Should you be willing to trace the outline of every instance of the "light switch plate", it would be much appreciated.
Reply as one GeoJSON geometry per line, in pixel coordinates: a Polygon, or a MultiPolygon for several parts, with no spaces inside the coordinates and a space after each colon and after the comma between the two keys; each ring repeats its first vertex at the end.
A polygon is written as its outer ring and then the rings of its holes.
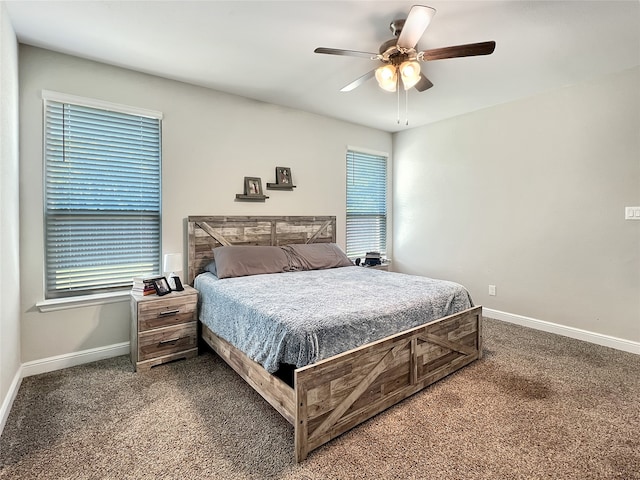
{"type": "Polygon", "coordinates": [[[640,206],[635,206],[637,207],[625,207],[625,219],[628,220],[640,220],[640,206]]]}

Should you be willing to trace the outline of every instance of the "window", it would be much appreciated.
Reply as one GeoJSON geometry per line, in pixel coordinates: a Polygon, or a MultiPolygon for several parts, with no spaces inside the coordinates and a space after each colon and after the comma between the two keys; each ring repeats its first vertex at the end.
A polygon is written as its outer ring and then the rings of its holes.
{"type": "Polygon", "coordinates": [[[131,286],[133,277],[153,275],[160,271],[161,181],[161,113],[153,112],[149,115],[126,112],[126,107],[112,106],[88,100],[84,104],[73,97],[45,91],[45,175],[45,298],[53,298],[104,292],[131,286]]]}
{"type": "Polygon", "coordinates": [[[366,252],[377,251],[386,256],[387,204],[387,156],[377,155],[349,150],[347,154],[347,203],[346,226],[346,241],[347,255],[352,258],[365,256],[366,252]]]}

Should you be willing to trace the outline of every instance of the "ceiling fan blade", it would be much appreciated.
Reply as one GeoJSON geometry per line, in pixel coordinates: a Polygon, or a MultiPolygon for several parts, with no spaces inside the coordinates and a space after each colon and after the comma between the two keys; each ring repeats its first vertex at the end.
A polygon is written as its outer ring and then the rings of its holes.
{"type": "Polygon", "coordinates": [[[420,80],[416,84],[414,88],[420,92],[421,92],[433,87],[433,83],[425,76],[421,73],[420,80]]]}
{"type": "Polygon", "coordinates": [[[424,33],[436,11],[436,10],[428,6],[414,5],[411,9],[398,38],[397,46],[403,48],[414,48],[424,33]]]}
{"type": "Polygon", "coordinates": [[[472,56],[487,55],[493,53],[496,45],[495,41],[485,42],[447,47],[427,50],[419,53],[417,58],[427,61],[452,58],[472,56]]]}
{"type": "Polygon", "coordinates": [[[372,59],[377,59],[379,55],[375,53],[356,51],[331,48],[319,47],[314,50],[315,54],[316,53],[336,55],[360,57],[372,59]]]}
{"type": "Polygon", "coordinates": [[[343,92],[347,92],[352,90],[356,88],[362,84],[366,81],[374,77],[376,69],[373,70],[363,75],[344,87],[339,91],[343,92]]]}

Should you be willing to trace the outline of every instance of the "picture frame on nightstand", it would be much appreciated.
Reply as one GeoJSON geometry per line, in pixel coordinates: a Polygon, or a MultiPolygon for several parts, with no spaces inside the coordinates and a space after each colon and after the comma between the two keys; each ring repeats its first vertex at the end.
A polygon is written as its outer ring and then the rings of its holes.
{"type": "Polygon", "coordinates": [[[160,278],[153,279],[153,284],[157,295],[160,296],[166,295],[172,291],[170,287],[166,278],[167,277],[158,277],[160,278]]]}

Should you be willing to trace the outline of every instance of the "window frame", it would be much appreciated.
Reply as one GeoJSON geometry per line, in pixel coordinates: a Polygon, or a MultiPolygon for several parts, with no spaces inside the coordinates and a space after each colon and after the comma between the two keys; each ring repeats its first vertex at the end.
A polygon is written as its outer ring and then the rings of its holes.
{"type": "Polygon", "coordinates": [[[349,247],[349,215],[348,211],[349,189],[349,154],[356,154],[384,158],[385,166],[385,182],[384,186],[385,196],[385,232],[384,237],[385,248],[380,251],[383,257],[389,260],[392,245],[391,224],[391,187],[392,183],[391,178],[391,158],[388,152],[379,151],[353,146],[347,146],[345,157],[345,235],[345,249],[349,258],[354,259],[359,257],[364,258],[366,251],[352,251],[349,247]]]}
{"type": "MultiPolygon", "coordinates": [[[[50,287],[47,278],[50,267],[48,258],[49,240],[47,231],[48,221],[48,208],[47,204],[48,192],[47,186],[49,161],[47,154],[48,137],[47,132],[48,122],[47,115],[49,102],[54,102],[64,104],[68,104],[122,114],[149,118],[158,121],[158,153],[158,173],[157,247],[157,260],[153,262],[159,270],[153,274],[158,274],[161,267],[162,247],[162,124],[163,116],[162,112],[119,104],[57,92],[42,90],[42,96],[43,122],[42,126],[43,134],[43,150],[42,154],[43,164],[43,195],[42,199],[43,225],[43,289],[45,300],[36,304],[41,311],[47,311],[75,306],[109,303],[113,301],[122,301],[129,292],[129,285],[103,285],[102,287],[77,290],[56,291],[50,287]]],[[[127,215],[125,210],[121,216],[127,215]]]]}

